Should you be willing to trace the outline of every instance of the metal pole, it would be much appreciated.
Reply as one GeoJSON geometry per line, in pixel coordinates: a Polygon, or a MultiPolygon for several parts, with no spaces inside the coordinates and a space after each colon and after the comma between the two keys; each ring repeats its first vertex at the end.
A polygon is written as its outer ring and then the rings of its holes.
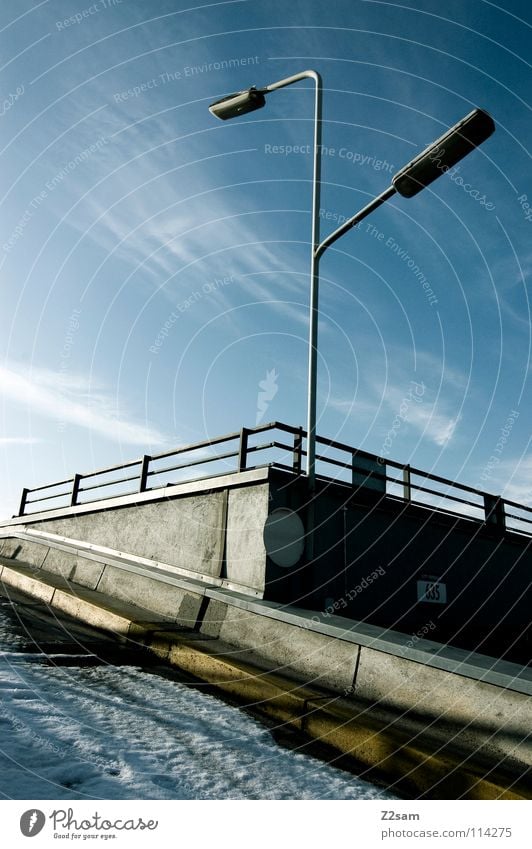
{"type": "Polygon", "coordinates": [[[265,92],[270,92],[294,83],[302,79],[309,78],[315,82],[315,104],[313,158],[313,182],[312,205],[311,238],[310,299],[309,332],[308,376],[307,453],[307,469],[308,485],[311,498],[315,490],[316,419],[317,373],[317,361],[319,298],[319,221],[321,186],[321,149],[322,127],[322,78],[318,72],[310,69],[269,85],[261,90],[265,92]]]}
{"type": "Polygon", "coordinates": [[[305,78],[311,78],[315,84],[315,103],[314,126],[312,215],[311,228],[311,249],[309,327],[308,382],[307,438],[307,462],[308,496],[306,539],[306,555],[309,560],[313,559],[314,546],[316,435],[318,323],[319,311],[319,247],[321,179],[322,96],[322,78],[316,70],[307,70],[267,86],[262,91],[269,92],[286,86],[305,78]]]}
{"type": "MultiPolygon", "coordinates": [[[[316,479],[316,445],[318,334],[319,304],[319,261],[325,250],[346,232],[382,204],[395,193],[396,189],[392,186],[375,199],[331,234],[321,244],[319,235],[320,227],[321,164],[322,144],[322,79],[317,71],[310,69],[277,81],[255,91],[265,94],[269,93],[307,78],[315,82],[315,104],[313,160],[312,233],[311,239],[310,298],[309,333],[307,435],[307,467],[308,489],[306,552],[307,560],[313,560],[314,551],[315,503],[316,479]]],[[[224,117],[235,117],[235,115],[227,115],[224,117]]]]}
{"type": "Polygon", "coordinates": [[[343,235],[383,204],[396,193],[396,189],[392,185],[383,192],[364,207],[324,239],[322,243],[317,247],[316,252],[319,259],[328,247],[329,247],[343,235]]]}
{"type": "Polygon", "coordinates": [[[266,93],[292,84],[304,78],[311,78],[315,83],[315,108],[313,158],[313,195],[312,199],[310,292],[308,375],[307,444],[307,465],[308,493],[306,543],[306,556],[308,561],[312,561],[314,554],[315,504],[316,480],[316,435],[319,301],[319,265],[320,259],[325,250],[345,233],[391,197],[396,191],[392,185],[357,213],[320,243],[320,218],[322,131],[322,80],[320,74],[313,70],[308,70],[269,85],[261,90],[266,93]]]}
{"type": "Polygon", "coordinates": [[[309,329],[308,401],[307,472],[309,489],[311,499],[315,490],[316,423],[317,391],[317,361],[318,339],[319,295],[319,257],[317,251],[319,244],[319,222],[321,179],[321,119],[322,95],[321,78],[316,73],[315,123],[314,144],[312,219],[311,274],[309,329]]]}
{"type": "Polygon", "coordinates": [[[310,562],[314,555],[315,493],[317,390],[319,296],[319,256],[317,251],[319,244],[319,221],[321,186],[322,85],[320,76],[316,74],[315,118],[314,143],[312,218],[312,240],[311,251],[309,324],[308,397],[307,434],[307,466],[308,488],[307,533],[307,557],[310,562]]]}

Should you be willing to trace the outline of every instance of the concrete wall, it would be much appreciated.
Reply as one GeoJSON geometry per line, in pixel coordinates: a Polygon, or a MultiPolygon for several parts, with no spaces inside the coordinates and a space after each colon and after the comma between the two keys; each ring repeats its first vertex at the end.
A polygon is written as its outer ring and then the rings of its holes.
{"type": "Polygon", "coordinates": [[[228,494],[226,553],[226,571],[224,576],[229,584],[253,588],[263,594],[266,580],[266,554],[263,541],[263,531],[269,508],[269,484],[264,484],[259,486],[231,489],[228,494]]]}
{"type": "MultiPolygon", "coordinates": [[[[112,501],[92,512],[85,507],[64,510],[64,514],[45,518],[28,516],[22,522],[27,528],[87,542],[201,574],[205,577],[223,578],[227,585],[258,595],[264,594],[266,579],[266,554],[263,541],[263,527],[269,512],[269,483],[243,484],[239,476],[234,475],[213,481],[213,489],[196,494],[176,494],[159,501],[156,494],[149,501],[144,494],[144,503],[129,503],[115,506],[112,501]]],[[[32,543],[12,542],[21,546],[21,558],[33,563],[32,543]]],[[[261,476],[263,480],[268,475],[266,470],[261,476]]],[[[23,520],[16,520],[15,528],[23,520]]]]}
{"type": "MultiPolygon", "coordinates": [[[[403,632],[405,644],[424,637],[498,657],[503,655],[518,663],[529,663],[532,646],[527,631],[530,619],[529,593],[532,568],[532,541],[514,534],[498,535],[498,530],[381,496],[380,492],[358,492],[333,484],[323,485],[316,504],[315,560],[307,564],[304,558],[289,570],[276,565],[266,556],[263,540],[264,523],[270,511],[282,506],[297,511],[305,524],[308,493],[305,480],[274,470],[258,470],[172,488],[172,496],[156,501],[157,493],[143,494],[144,503],[131,501],[126,505],[106,502],[97,510],[77,506],[66,515],[16,520],[19,524],[141,556],[211,578],[221,578],[228,587],[283,603],[331,613],[403,632]],[[418,581],[444,583],[447,595],[445,603],[418,600],[418,581]]],[[[17,556],[33,563],[31,543],[23,544],[17,556]]],[[[66,574],[73,564],[60,566],[66,574]]]]}
{"type": "Polygon", "coordinates": [[[404,632],[406,639],[417,639],[419,632],[438,642],[445,642],[494,656],[505,656],[518,663],[528,663],[532,655],[532,644],[529,633],[532,562],[532,540],[509,533],[502,535],[480,523],[427,510],[388,498],[355,498],[344,488],[329,486],[317,503],[316,520],[321,529],[316,538],[316,561],[299,582],[302,602],[292,596],[292,602],[404,632]],[[445,585],[446,601],[418,600],[418,581],[425,585],[435,583],[445,585]]]}
{"type": "Polygon", "coordinates": [[[210,599],[201,626],[201,633],[219,638],[227,643],[256,653],[258,658],[267,660],[278,672],[289,675],[295,671],[302,680],[309,684],[322,686],[337,692],[349,690],[352,684],[357,660],[357,647],[351,643],[332,639],[324,635],[280,621],[210,599]]]}
{"type": "Polygon", "coordinates": [[[144,557],[210,576],[221,576],[224,545],[227,492],[221,491],[124,507],[110,508],[92,513],[73,513],[65,517],[37,522],[29,517],[26,521],[27,527],[103,546],[144,557]]]}
{"type": "Polygon", "coordinates": [[[193,628],[198,617],[202,599],[201,591],[195,592],[189,589],[160,581],[145,574],[134,573],[111,565],[106,565],[97,586],[97,591],[109,596],[157,613],[185,627],[193,628]]]}
{"type": "Polygon", "coordinates": [[[83,587],[109,597],[157,614],[172,622],[176,622],[184,627],[194,628],[197,623],[205,587],[198,584],[196,592],[190,582],[180,580],[176,575],[150,574],[148,568],[136,567],[131,564],[124,564],[124,568],[96,559],[82,557],[73,545],[71,552],[45,542],[34,542],[13,538],[2,541],[3,552],[1,556],[6,558],[5,562],[34,567],[31,574],[46,581],[48,574],[60,579],[61,587],[83,587]]]}
{"type": "Polygon", "coordinates": [[[414,650],[405,648],[401,634],[389,632],[338,617],[319,621],[308,612],[300,609],[292,616],[290,608],[274,607],[263,601],[233,599],[225,591],[208,591],[208,606],[202,621],[201,633],[220,639],[234,648],[234,660],[254,654],[259,662],[266,659],[275,671],[340,694],[343,698],[369,708],[373,716],[396,717],[403,727],[427,728],[445,745],[449,744],[475,752],[475,756],[497,764],[503,761],[532,765],[532,744],[530,738],[532,711],[530,674],[513,664],[498,664],[492,659],[483,672],[482,658],[477,666],[475,656],[421,639],[414,650]],[[461,674],[451,671],[454,664],[460,666],[461,674]],[[438,660],[433,659],[436,650],[440,656],[438,660]],[[435,662],[441,663],[441,668],[434,667],[435,662]],[[494,685],[490,678],[501,682],[494,685]]]}

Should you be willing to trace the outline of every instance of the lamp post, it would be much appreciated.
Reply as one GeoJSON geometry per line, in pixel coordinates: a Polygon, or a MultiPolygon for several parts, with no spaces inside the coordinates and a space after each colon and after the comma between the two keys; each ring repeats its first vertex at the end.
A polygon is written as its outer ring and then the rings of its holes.
{"type": "Polygon", "coordinates": [[[389,187],[323,240],[319,241],[319,217],[321,182],[321,134],[322,82],[320,74],[314,70],[307,70],[259,89],[253,87],[224,97],[209,106],[210,113],[222,120],[232,119],[264,107],[267,94],[305,79],[312,79],[315,84],[315,102],[313,166],[310,314],[309,321],[307,448],[307,474],[309,493],[309,507],[307,519],[307,556],[310,561],[313,556],[314,506],[316,454],[317,362],[318,327],[319,261],[326,249],[396,193],[408,198],[412,197],[448,170],[490,136],[495,131],[495,125],[490,115],[482,109],[474,109],[395,174],[389,187]]]}
{"type": "MultiPolygon", "coordinates": [[[[318,296],[319,284],[319,219],[321,184],[321,142],[322,80],[320,74],[314,70],[307,70],[273,83],[261,89],[251,88],[245,91],[226,96],[209,106],[210,113],[222,120],[231,119],[263,107],[265,103],[265,95],[278,89],[286,87],[305,79],[313,79],[315,86],[314,138],[313,149],[313,175],[311,237],[309,341],[308,367],[307,454],[307,475],[310,494],[310,514],[313,514],[313,496],[315,488],[315,457],[317,390],[318,296]]],[[[309,515],[307,522],[307,554],[311,555],[313,515],[309,515]]]]}

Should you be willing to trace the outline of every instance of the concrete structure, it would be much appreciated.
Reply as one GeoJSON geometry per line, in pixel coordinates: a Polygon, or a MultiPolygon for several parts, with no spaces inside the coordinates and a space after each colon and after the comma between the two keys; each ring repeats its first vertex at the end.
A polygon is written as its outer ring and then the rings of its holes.
{"type": "Polygon", "coordinates": [[[307,503],[306,479],[300,475],[302,431],[292,431],[294,436],[292,470],[279,464],[247,469],[246,455],[259,449],[248,444],[249,432],[242,432],[236,456],[239,471],[147,489],[151,457],[128,465],[140,465],[140,491],[80,504],[81,475],[74,475],[69,504],[25,515],[28,505],[57,497],[33,499],[24,490],[20,515],[0,524],[1,580],[71,615],[133,641],[244,702],[325,741],[335,751],[354,758],[357,765],[399,781],[406,794],[425,792],[437,798],[454,797],[452,778],[463,783],[465,795],[475,798],[531,798],[527,775],[532,765],[532,673],[525,667],[529,660],[531,536],[509,529],[501,500],[472,490],[468,516],[412,500],[411,471],[404,469],[402,495],[393,492],[377,458],[355,452],[349,462],[349,482],[319,478],[315,508],[315,559],[308,564],[302,555],[307,503]]]}
{"type": "Polygon", "coordinates": [[[264,523],[279,511],[295,513],[305,526],[307,503],[306,478],[276,468],[266,467],[168,486],[155,490],[23,516],[0,524],[0,531],[12,524],[88,542],[164,564],[181,574],[212,581],[251,595],[390,628],[414,637],[430,634],[431,639],[525,664],[532,657],[532,637],[530,633],[530,579],[532,568],[532,539],[488,521],[469,518],[388,495],[374,465],[359,460],[354,487],[335,481],[318,481],[315,515],[314,561],[307,564],[303,557],[286,569],[279,555],[288,548],[282,535],[276,550],[265,552],[264,523]]]}
{"type": "Polygon", "coordinates": [[[440,645],[422,638],[411,646],[402,634],[334,616],[318,615],[300,608],[282,605],[222,587],[222,581],[186,577],[159,563],[32,529],[13,528],[2,542],[0,578],[5,586],[23,590],[65,613],[138,644],[273,718],[289,723],[355,761],[358,767],[394,782],[408,795],[423,793],[436,798],[453,797],[455,787],[468,798],[530,798],[532,792],[526,778],[532,764],[531,723],[532,673],[522,667],[440,645]]]}

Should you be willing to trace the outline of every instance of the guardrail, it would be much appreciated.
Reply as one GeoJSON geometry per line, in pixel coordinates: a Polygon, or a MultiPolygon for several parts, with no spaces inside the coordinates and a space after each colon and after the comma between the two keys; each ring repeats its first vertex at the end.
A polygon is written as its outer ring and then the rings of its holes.
{"type": "MultiPolygon", "coordinates": [[[[31,489],[23,488],[18,516],[32,515],[45,509],[42,505],[36,510],[28,511],[28,506],[52,502],[50,509],[89,503],[158,489],[169,485],[270,466],[288,471],[298,476],[303,474],[303,460],[305,456],[306,431],[278,422],[273,422],[200,442],[84,474],[76,474],[71,478],[31,489]],[[196,469],[205,470],[205,474],[196,475],[196,469]],[[271,438],[262,442],[265,434],[271,438]],[[126,489],[127,483],[135,486],[126,489]]],[[[317,437],[317,478],[341,483],[354,489],[363,488],[385,496],[481,522],[501,531],[508,530],[532,537],[532,508],[403,464],[395,462],[324,437],[317,437]]]]}

